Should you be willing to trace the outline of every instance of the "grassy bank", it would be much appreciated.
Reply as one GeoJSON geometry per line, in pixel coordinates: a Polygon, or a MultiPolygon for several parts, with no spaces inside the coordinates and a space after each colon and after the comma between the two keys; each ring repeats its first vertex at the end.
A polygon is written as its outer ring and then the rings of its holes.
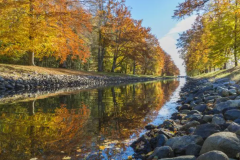
{"type": "Polygon", "coordinates": [[[200,78],[198,79],[203,78],[215,79],[222,78],[230,78],[232,80],[239,82],[240,80],[240,67],[234,67],[234,68],[223,70],[221,70],[213,72],[207,73],[193,77],[196,78],[200,78]]]}
{"type": "MultiPolygon", "coordinates": [[[[35,74],[54,75],[84,75],[101,76],[120,77],[124,77],[128,76],[133,77],[141,77],[156,78],[160,76],[146,75],[135,75],[129,74],[102,72],[92,72],[73,70],[69,69],[55,68],[49,68],[34,66],[15,65],[7,64],[0,64],[0,76],[3,77],[8,77],[19,78],[23,75],[21,74],[35,74]]],[[[170,78],[172,77],[170,76],[166,76],[170,78]]]]}

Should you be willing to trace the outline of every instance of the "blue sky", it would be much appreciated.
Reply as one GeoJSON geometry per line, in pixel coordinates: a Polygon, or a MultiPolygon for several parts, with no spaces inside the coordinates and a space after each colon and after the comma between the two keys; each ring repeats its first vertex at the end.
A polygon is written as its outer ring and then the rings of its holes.
{"type": "Polygon", "coordinates": [[[179,3],[183,2],[185,0],[126,0],[126,5],[131,8],[132,17],[135,19],[139,19],[137,20],[143,19],[143,25],[146,27],[151,27],[152,31],[152,33],[158,37],[161,47],[167,52],[171,55],[176,64],[180,69],[181,73],[181,75],[185,75],[185,69],[183,65],[182,66],[183,61],[179,58],[179,54],[177,52],[176,46],[177,38],[179,37],[178,34],[190,28],[196,17],[196,16],[187,17],[183,20],[182,21],[178,21],[174,19],[172,19],[172,16],[176,7],[179,3]]]}

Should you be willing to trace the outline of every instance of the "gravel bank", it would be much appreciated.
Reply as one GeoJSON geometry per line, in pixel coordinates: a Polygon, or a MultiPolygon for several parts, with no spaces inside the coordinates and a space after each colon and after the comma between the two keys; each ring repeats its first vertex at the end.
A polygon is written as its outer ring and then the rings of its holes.
{"type": "Polygon", "coordinates": [[[206,79],[202,80],[189,80],[182,90],[180,94],[179,106],[177,108],[178,112],[173,114],[171,118],[165,121],[159,126],[150,125],[146,126],[147,132],[131,145],[135,152],[135,155],[128,159],[159,160],[157,159],[166,160],[224,160],[233,159],[238,160],[240,156],[240,85],[226,78],[211,82],[206,79]]]}

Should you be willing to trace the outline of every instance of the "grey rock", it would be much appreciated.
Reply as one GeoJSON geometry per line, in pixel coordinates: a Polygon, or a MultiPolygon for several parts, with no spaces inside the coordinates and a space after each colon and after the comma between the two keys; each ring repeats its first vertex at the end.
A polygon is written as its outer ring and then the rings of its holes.
{"type": "Polygon", "coordinates": [[[236,95],[237,93],[236,89],[230,89],[229,91],[229,95],[236,95]]]}
{"type": "Polygon", "coordinates": [[[207,122],[211,122],[213,118],[213,115],[204,115],[203,118],[203,120],[207,122]]]}
{"type": "Polygon", "coordinates": [[[196,144],[191,144],[187,146],[186,149],[186,153],[184,154],[188,155],[191,155],[198,156],[201,150],[201,146],[196,144]]]}
{"type": "Polygon", "coordinates": [[[199,111],[195,110],[191,110],[188,114],[188,115],[197,114],[201,114],[199,111]]]}
{"type": "Polygon", "coordinates": [[[194,98],[192,94],[190,95],[189,95],[185,101],[185,103],[189,103],[194,100],[194,98]]]}
{"type": "Polygon", "coordinates": [[[180,113],[182,114],[186,114],[190,113],[190,110],[181,110],[180,113]]]}
{"type": "Polygon", "coordinates": [[[197,119],[202,119],[203,116],[200,114],[191,114],[193,115],[188,115],[183,119],[190,120],[194,118],[197,119]]]}
{"type": "Polygon", "coordinates": [[[233,110],[229,110],[225,112],[224,117],[228,120],[235,120],[240,118],[240,110],[236,109],[231,109],[233,110]]]}
{"type": "Polygon", "coordinates": [[[216,150],[224,152],[229,158],[235,158],[237,154],[240,150],[240,136],[236,135],[235,133],[229,132],[220,132],[212,135],[206,139],[202,147],[200,154],[201,155],[210,151],[216,150]]]}
{"type": "Polygon", "coordinates": [[[217,104],[216,103],[216,107],[215,107],[218,111],[222,111],[226,109],[235,108],[240,108],[240,100],[228,100],[228,101],[217,104]]]}
{"type": "Polygon", "coordinates": [[[174,154],[172,148],[168,146],[162,146],[164,147],[159,147],[155,148],[153,153],[146,159],[151,160],[155,157],[158,157],[158,159],[165,158],[170,158],[174,156],[174,154]]]}
{"type": "Polygon", "coordinates": [[[238,124],[240,124],[240,117],[238,120],[237,118],[234,122],[238,124]]]}
{"type": "Polygon", "coordinates": [[[212,119],[212,124],[220,125],[226,123],[225,119],[218,115],[214,115],[212,119]]]}
{"type": "Polygon", "coordinates": [[[194,110],[196,110],[200,112],[204,112],[207,108],[207,105],[203,104],[199,105],[198,104],[195,108],[194,106],[194,110]]]}
{"type": "Polygon", "coordinates": [[[215,133],[220,132],[221,129],[218,125],[214,124],[203,124],[198,126],[197,125],[196,131],[195,129],[194,135],[198,135],[202,137],[204,139],[205,139],[211,135],[215,133]]]}
{"type": "Polygon", "coordinates": [[[196,159],[198,160],[229,160],[228,156],[224,153],[220,151],[214,150],[212,151],[211,151],[201,155],[201,156],[196,159]]]}
{"type": "Polygon", "coordinates": [[[187,156],[182,156],[171,158],[164,158],[160,160],[196,160],[196,157],[191,155],[187,156]]]}
{"type": "Polygon", "coordinates": [[[180,128],[180,130],[185,130],[185,131],[192,127],[196,127],[196,126],[200,125],[200,123],[196,121],[191,121],[189,122],[180,128]]]}
{"type": "Polygon", "coordinates": [[[205,101],[214,100],[222,97],[218,96],[207,96],[206,98],[205,96],[205,101]]]}
{"type": "Polygon", "coordinates": [[[224,97],[228,97],[229,95],[229,91],[227,89],[222,88],[222,89],[218,91],[220,92],[218,92],[220,96],[224,97]]]}
{"type": "Polygon", "coordinates": [[[233,123],[229,125],[227,129],[229,130],[227,131],[234,132],[238,132],[236,131],[240,130],[240,125],[236,123],[233,122],[233,123]]]}
{"type": "Polygon", "coordinates": [[[190,107],[195,107],[197,104],[193,101],[190,103],[190,107]]]}
{"type": "MultiPolygon", "coordinates": [[[[238,96],[235,98],[235,100],[240,100],[240,96],[238,96]]],[[[240,94],[240,89],[238,92],[238,95],[240,94]]]]}
{"type": "Polygon", "coordinates": [[[11,84],[7,84],[6,83],[5,88],[10,89],[14,89],[14,88],[11,84]]]}
{"type": "Polygon", "coordinates": [[[146,130],[151,130],[156,128],[158,127],[152,124],[150,124],[146,126],[145,127],[146,130]]]}
{"type": "Polygon", "coordinates": [[[227,102],[225,101],[231,100],[227,97],[221,97],[223,98],[219,98],[216,100],[216,104],[223,102],[227,102]]]}
{"type": "Polygon", "coordinates": [[[203,143],[203,140],[201,136],[193,135],[188,136],[176,137],[170,139],[166,142],[165,146],[169,146],[173,149],[175,153],[184,153],[186,149],[187,146],[191,144],[198,144],[198,145],[203,143]]]}
{"type": "Polygon", "coordinates": [[[157,138],[156,141],[157,143],[156,142],[156,147],[160,147],[164,145],[167,141],[169,139],[163,134],[161,134],[156,137],[157,138]]]}
{"type": "Polygon", "coordinates": [[[235,85],[237,83],[233,81],[229,81],[222,84],[226,86],[231,85],[235,85]]]}

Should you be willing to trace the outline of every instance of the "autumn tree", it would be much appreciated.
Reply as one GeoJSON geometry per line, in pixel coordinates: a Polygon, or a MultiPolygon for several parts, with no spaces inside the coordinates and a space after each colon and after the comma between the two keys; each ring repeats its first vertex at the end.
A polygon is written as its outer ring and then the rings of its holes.
{"type": "Polygon", "coordinates": [[[65,0],[58,1],[34,0],[25,0],[21,1],[11,1],[1,2],[1,22],[0,20],[1,30],[0,34],[1,40],[1,53],[3,54],[17,56],[28,53],[29,57],[29,64],[34,66],[34,56],[40,58],[54,56],[62,62],[65,61],[68,55],[71,55],[72,59],[78,58],[84,60],[89,56],[89,50],[83,37],[83,33],[91,30],[90,16],[77,1],[65,0]]]}

